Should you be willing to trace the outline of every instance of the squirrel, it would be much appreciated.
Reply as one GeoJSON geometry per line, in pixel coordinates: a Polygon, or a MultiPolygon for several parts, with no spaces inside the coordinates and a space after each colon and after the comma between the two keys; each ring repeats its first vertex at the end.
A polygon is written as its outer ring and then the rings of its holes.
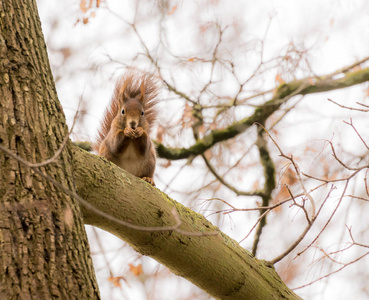
{"type": "Polygon", "coordinates": [[[152,127],[157,117],[157,112],[155,107],[158,102],[159,84],[157,78],[153,75],[137,69],[129,69],[117,82],[110,104],[105,112],[98,135],[97,141],[94,146],[100,156],[104,157],[123,169],[155,186],[153,178],[156,161],[156,153],[154,145],[149,136],[152,127]]]}

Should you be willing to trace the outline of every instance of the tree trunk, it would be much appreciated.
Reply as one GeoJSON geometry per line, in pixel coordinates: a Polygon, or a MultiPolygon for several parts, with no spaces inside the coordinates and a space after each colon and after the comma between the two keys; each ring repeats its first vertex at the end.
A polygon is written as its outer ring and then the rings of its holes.
{"type": "MultiPolygon", "coordinates": [[[[16,160],[1,152],[0,157],[0,271],[0,299],[100,299],[98,289],[89,252],[89,248],[79,207],[75,201],[31,169],[22,165],[16,160]]],[[[50,68],[35,1],[31,0],[7,0],[0,3],[0,144],[29,162],[41,162],[53,156],[60,146],[68,131],[62,109],[58,101],[50,68]]],[[[69,143],[55,161],[38,169],[53,178],[69,189],[74,191],[73,172],[71,165],[72,157],[69,143]]]]}

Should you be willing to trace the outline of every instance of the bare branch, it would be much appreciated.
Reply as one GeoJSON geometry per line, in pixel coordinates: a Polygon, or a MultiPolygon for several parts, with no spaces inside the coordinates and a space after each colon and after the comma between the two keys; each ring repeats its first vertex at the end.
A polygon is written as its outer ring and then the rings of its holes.
{"type": "MultiPolygon", "coordinates": [[[[313,245],[323,232],[327,227],[331,221],[333,217],[337,211],[343,199],[347,189],[349,182],[349,180],[347,180],[340,198],[336,206],[333,211],[329,217],[329,218],[323,227],[318,234],[313,240],[310,244],[297,254],[297,256],[300,256],[302,254],[313,245]]],[[[323,206],[322,204],[318,212],[318,215],[321,210],[323,206]]]]}
{"type": "Polygon", "coordinates": [[[339,272],[345,268],[357,262],[362,259],[369,254],[369,252],[367,252],[367,253],[348,263],[343,265],[342,267],[324,276],[320,277],[317,279],[307,284],[294,288],[292,288],[292,290],[296,290],[309,286],[326,278],[334,274],[339,272]]]}
{"type": "Polygon", "coordinates": [[[312,217],[310,218],[314,219],[315,215],[315,211],[316,211],[315,207],[315,203],[312,197],[307,191],[303,182],[300,174],[301,174],[300,170],[298,166],[295,162],[292,156],[293,155],[289,156],[285,155],[282,150],[273,138],[268,131],[262,124],[258,123],[255,123],[262,127],[279,151],[280,152],[280,156],[285,158],[290,161],[292,165],[293,165],[297,176],[301,187],[303,190],[304,194],[309,200],[311,204],[312,208],[312,217]]]}
{"type": "Polygon", "coordinates": [[[359,133],[353,124],[353,122],[351,118],[350,119],[350,123],[345,121],[343,121],[344,123],[349,125],[353,128],[357,135],[360,139],[366,148],[369,150],[369,146],[367,145],[365,141],[359,133]]]}
{"type": "Polygon", "coordinates": [[[369,112],[369,109],[361,109],[345,106],[340,104],[328,98],[328,102],[329,101],[337,105],[342,108],[356,111],[365,112],[369,112]]]}
{"type": "Polygon", "coordinates": [[[241,196],[261,196],[261,192],[259,191],[251,192],[241,191],[237,189],[233,186],[227,182],[226,182],[224,178],[217,173],[215,169],[203,153],[201,156],[209,170],[217,179],[219,181],[230,190],[234,192],[236,195],[241,196]]]}
{"type": "MultiPolygon", "coordinates": [[[[262,212],[257,221],[246,236],[241,240],[238,242],[240,243],[244,241],[244,240],[248,238],[248,237],[260,222],[270,211],[270,209],[268,209],[263,212],[262,212]]],[[[260,233],[255,239],[259,240],[260,236],[260,233]]],[[[257,241],[256,246],[258,243],[257,241]]],[[[254,243],[255,245],[255,240],[254,243]]]]}
{"type": "Polygon", "coordinates": [[[352,241],[352,244],[358,246],[366,248],[369,248],[369,245],[365,245],[360,243],[357,243],[354,238],[352,233],[351,226],[350,228],[346,226],[349,232],[350,237],[352,241]]]}
{"type": "MultiPolygon", "coordinates": [[[[283,253],[272,260],[271,261],[272,264],[274,264],[280,261],[295,249],[305,237],[309,231],[320,213],[321,210],[324,205],[329,197],[331,193],[335,188],[332,186],[316,215],[315,214],[311,221],[296,241],[283,253]]],[[[298,256],[302,253],[300,253],[296,256],[298,256]]]]}
{"type": "Polygon", "coordinates": [[[292,200],[293,200],[293,205],[298,207],[302,209],[305,215],[306,219],[309,225],[310,224],[313,222],[310,219],[307,211],[304,204],[305,204],[305,202],[303,199],[303,204],[301,205],[296,202],[295,198],[292,193],[290,189],[286,183],[285,186],[288,191],[290,195],[292,200]]]}
{"type": "MultiPolygon", "coordinates": [[[[270,201],[272,197],[272,193],[276,186],[275,173],[275,166],[270,156],[266,141],[263,134],[263,130],[258,130],[258,135],[256,143],[259,153],[260,161],[264,171],[263,173],[264,177],[264,185],[261,196],[262,200],[262,206],[269,206],[270,201]]],[[[266,215],[268,212],[268,210],[260,210],[260,216],[261,218],[255,235],[252,250],[252,254],[256,255],[258,245],[262,231],[266,224],[266,215]]]]}

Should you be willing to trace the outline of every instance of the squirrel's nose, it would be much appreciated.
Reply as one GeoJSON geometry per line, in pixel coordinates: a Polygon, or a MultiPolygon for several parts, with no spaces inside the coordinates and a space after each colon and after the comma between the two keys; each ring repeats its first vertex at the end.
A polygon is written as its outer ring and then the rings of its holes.
{"type": "Polygon", "coordinates": [[[130,124],[130,125],[132,129],[136,129],[136,122],[135,121],[131,121],[130,124]]]}

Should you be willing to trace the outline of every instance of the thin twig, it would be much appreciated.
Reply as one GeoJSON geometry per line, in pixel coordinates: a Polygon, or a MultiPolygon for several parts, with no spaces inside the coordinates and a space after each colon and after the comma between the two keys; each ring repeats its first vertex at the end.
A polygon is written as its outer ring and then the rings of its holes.
{"type": "Polygon", "coordinates": [[[369,150],[369,148],[365,141],[359,133],[353,124],[351,117],[350,119],[350,123],[345,121],[343,121],[344,123],[349,125],[353,128],[357,135],[368,150],[369,150]]]}
{"type": "Polygon", "coordinates": [[[359,243],[356,242],[353,236],[351,228],[350,228],[346,226],[349,232],[350,237],[352,241],[352,244],[358,246],[366,248],[369,248],[369,245],[366,245],[359,243]]]}
{"type": "Polygon", "coordinates": [[[299,168],[297,164],[295,162],[292,155],[290,156],[285,155],[282,150],[276,142],[268,131],[262,124],[258,123],[255,123],[258,125],[262,127],[272,141],[279,151],[280,152],[280,156],[285,158],[289,160],[292,164],[293,165],[301,187],[303,190],[304,194],[309,200],[311,204],[312,208],[312,220],[314,217],[316,212],[315,203],[312,197],[307,191],[301,177],[301,173],[299,168]]]}
{"type": "Polygon", "coordinates": [[[265,212],[260,215],[257,221],[246,236],[243,239],[238,242],[240,243],[244,241],[244,240],[248,238],[248,237],[256,227],[262,219],[262,218],[266,216],[270,211],[268,208],[265,212]]]}
{"type": "Polygon", "coordinates": [[[305,252],[305,251],[311,247],[320,236],[329,224],[337,211],[343,199],[349,183],[349,180],[347,180],[340,198],[337,204],[329,218],[321,230],[318,234],[308,246],[303,250],[296,255],[299,256],[305,252]]]}
{"type": "Polygon", "coordinates": [[[362,109],[356,108],[345,106],[334,101],[328,98],[327,100],[333,103],[342,108],[356,111],[365,112],[369,112],[369,109],[362,109]]]}
{"type": "Polygon", "coordinates": [[[339,272],[350,265],[354,263],[355,263],[363,258],[369,254],[369,252],[368,252],[363,255],[352,261],[346,264],[340,268],[330,273],[315,280],[307,284],[294,288],[292,288],[292,290],[296,290],[309,286],[326,278],[334,274],[339,272]]]}
{"type": "Polygon", "coordinates": [[[296,202],[295,198],[292,193],[288,185],[286,184],[285,183],[285,187],[290,195],[294,203],[293,205],[298,207],[302,209],[304,213],[308,223],[311,224],[311,220],[310,219],[307,211],[304,204],[305,202],[303,199],[303,204],[301,205],[296,202]]]}
{"type": "Polygon", "coordinates": [[[280,261],[295,249],[305,237],[313,225],[315,221],[320,213],[324,205],[329,197],[331,193],[335,188],[332,186],[325,199],[319,209],[316,215],[312,218],[310,223],[308,223],[308,225],[303,232],[295,242],[284,252],[283,253],[272,260],[271,261],[272,264],[274,264],[280,261]]]}
{"type": "Polygon", "coordinates": [[[236,188],[227,182],[226,182],[224,178],[217,173],[215,169],[203,153],[202,155],[201,155],[205,163],[209,170],[217,179],[219,181],[230,190],[234,192],[236,195],[241,196],[261,196],[261,192],[259,191],[251,192],[241,191],[236,188]]]}

